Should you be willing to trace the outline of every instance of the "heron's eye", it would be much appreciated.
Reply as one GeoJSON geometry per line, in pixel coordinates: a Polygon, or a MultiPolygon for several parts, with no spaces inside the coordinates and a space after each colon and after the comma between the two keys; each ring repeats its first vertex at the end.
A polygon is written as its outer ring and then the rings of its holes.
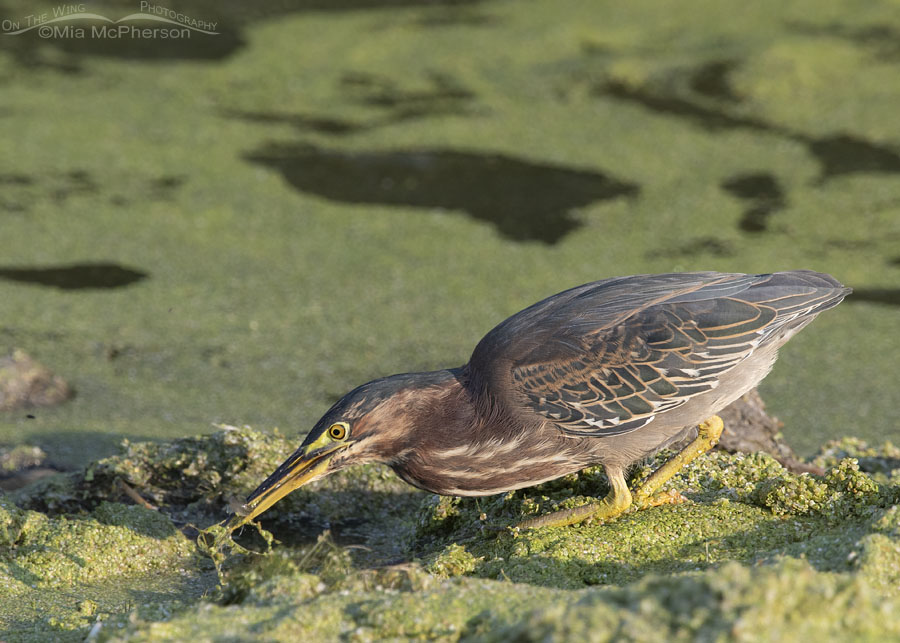
{"type": "Polygon", "coordinates": [[[331,438],[335,440],[342,440],[346,437],[348,428],[347,424],[343,422],[339,422],[329,426],[328,433],[331,438]]]}

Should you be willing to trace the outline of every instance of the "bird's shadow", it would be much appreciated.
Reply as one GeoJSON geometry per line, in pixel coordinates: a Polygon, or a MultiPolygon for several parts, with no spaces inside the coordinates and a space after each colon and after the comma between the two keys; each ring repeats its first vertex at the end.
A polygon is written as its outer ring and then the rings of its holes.
{"type": "MultiPolygon", "coordinates": [[[[406,547],[412,532],[410,516],[415,514],[426,494],[411,488],[407,491],[381,491],[355,485],[342,490],[296,491],[289,500],[284,501],[262,516],[259,521],[263,528],[273,534],[283,546],[298,547],[315,544],[324,531],[330,532],[331,539],[338,546],[347,547],[352,559],[362,566],[404,561],[407,557],[406,547]]],[[[234,534],[238,542],[258,550],[264,546],[255,529],[242,529],[234,534]]]]}
{"type": "Polygon", "coordinates": [[[896,306],[900,306],[900,288],[855,288],[852,294],[847,297],[847,301],[851,303],[869,303],[884,304],[896,306]]]}

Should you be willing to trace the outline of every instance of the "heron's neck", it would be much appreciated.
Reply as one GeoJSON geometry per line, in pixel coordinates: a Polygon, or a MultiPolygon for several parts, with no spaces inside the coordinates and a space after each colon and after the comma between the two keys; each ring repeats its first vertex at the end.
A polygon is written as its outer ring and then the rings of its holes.
{"type": "MultiPolygon", "coordinates": [[[[532,480],[548,479],[547,470],[525,469],[523,475],[506,475],[512,467],[510,463],[518,460],[520,452],[542,436],[503,414],[502,409],[472,391],[471,383],[466,381],[464,370],[422,374],[422,381],[430,381],[429,387],[415,391],[415,405],[404,417],[411,423],[403,429],[403,446],[389,463],[398,475],[411,484],[436,493],[448,495],[485,495],[530,484],[532,480]]],[[[551,462],[552,453],[545,461],[551,462]]]]}
{"type": "Polygon", "coordinates": [[[391,426],[391,439],[381,447],[383,460],[393,464],[404,460],[413,453],[423,454],[432,449],[445,449],[471,442],[480,424],[478,411],[466,386],[464,370],[457,368],[428,372],[405,374],[390,377],[404,380],[403,389],[393,396],[389,405],[385,405],[385,411],[390,414],[390,419],[382,423],[391,426]]]}
{"type": "Polygon", "coordinates": [[[427,402],[418,418],[418,427],[421,432],[429,434],[431,445],[457,445],[461,443],[470,443],[481,424],[479,412],[470,390],[466,385],[463,369],[451,369],[440,373],[449,373],[450,377],[441,378],[438,386],[432,389],[432,393],[424,398],[427,402]]]}

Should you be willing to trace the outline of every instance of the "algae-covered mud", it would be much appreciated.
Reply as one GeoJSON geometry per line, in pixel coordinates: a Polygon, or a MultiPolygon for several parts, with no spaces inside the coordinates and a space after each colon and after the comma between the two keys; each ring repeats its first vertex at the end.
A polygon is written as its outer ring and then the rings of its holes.
{"type": "MultiPolygon", "coordinates": [[[[6,641],[239,639],[328,641],[341,639],[430,638],[444,640],[657,640],[661,631],[668,639],[799,640],[811,636],[849,636],[858,641],[900,635],[900,451],[888,443],[876,449],[854,438],[827,445],[814,460],[826,475],[791,474],[769,456],[713,452],[690,465],[670,482],[689,502],[631,513],[611,523],[519,532],[509,526],[530,515],[583,502],[585,497],[605,492],[605,477],[595,468],[530,489],[482,499],[443,498],[412,490],[382,467],[364,467],[335,475],[296,491],[264,515],[263,527],[277,538],[269,545],[250,527],[234,534],[239,546],[224,547],[216,564],[196,542],[198,531],[229,515],[228,505],[248,492],[291,445],[280,436],[226,426],[213,434],[166,443],[125,444],[121,454],[0,497],[0,620],[6,641]]],[[[654,463],[633,473],[638,480],[654,463]]]]}
{"type": "Polygon", "coordinates": [[[2,598],[0,621],[5,640],[82,640],[96,622],[107,620],[113,615],[144,614],[152,618],[163,618],[200,597],[211,584],[202,577],[192,543],[163,515],[141,507],[103,502],[91,513],[50,516],[46,514],[18,509],[8,497],[0,496],[0,591],[2,598]]]}
{"type": "Polygon", "coordinates": [[[180,0],[176,13],[209,31],[176,38],[94,36],[94,31],[142,10],[131,0],[88,0],[82,10],[105,19],[81,19],[82,4],[4,0],[0,10],[0,355],[29,355],[6,364],[50,396],[20,385],[0,422],[0,640],[349,640],[423,638],[457,640],[897,639],[897,479],[900,437],[900,119],[900,20],[892,0],[713,2],[491,0],[417,3],[404,0],[295,0],[270,4],[180,0]],[[801,268],[827,271],[855,293],[790,342],[760,392],[783,423],[783,439],[822,476],[794,474],[766,455],[711,454],[671,481],[691,502],[627,515],[617,522],[524,533],[508,529],[516,520],[606,492],[599,469],[506,496],[471,500],[438,499],[405,486],[383,467],[361,468],[300,489],[228,541],[214,528],[299,444],[305,432],[345,391],[382,375],[462,365],[485,332],[520,308],[569,286],[617,275],[689,270],[760,272],[801,268]],[[201,529],[213,537],[213,549],[196,546],[201,529]],[[54,18],[69,32],[38,29],[54,18]]]}

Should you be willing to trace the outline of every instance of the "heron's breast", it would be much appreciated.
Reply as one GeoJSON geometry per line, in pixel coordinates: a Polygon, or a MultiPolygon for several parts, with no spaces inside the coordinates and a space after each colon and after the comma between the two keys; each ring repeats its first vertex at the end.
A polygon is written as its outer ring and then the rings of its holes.
{"type": "Polygon", "coordinates": [[[404,480],[421,488],[443,495],[473,496],[490,495],[534,485],[578,471],[589,464],[580,452],[574,452],[556,440],[534,440],[524,435],[505,439],[490,439],[483,442],[417,451],[404,462],[393,465],[394,469],[404,480]]]}

